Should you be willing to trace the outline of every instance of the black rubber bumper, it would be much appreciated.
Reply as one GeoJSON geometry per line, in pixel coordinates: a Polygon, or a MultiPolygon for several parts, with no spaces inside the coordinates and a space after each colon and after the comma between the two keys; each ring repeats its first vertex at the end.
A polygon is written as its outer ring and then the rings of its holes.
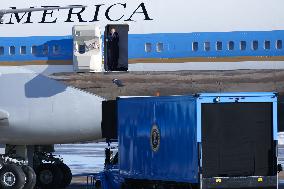
{"type": "Polygon", "coordinates": [[[273,188],[277,189],[277,176],[264,176],[262,177],[231,177],[203,178],[202,181],[202,188],[205,189],[219,189],[238,188],[273,188]]]}

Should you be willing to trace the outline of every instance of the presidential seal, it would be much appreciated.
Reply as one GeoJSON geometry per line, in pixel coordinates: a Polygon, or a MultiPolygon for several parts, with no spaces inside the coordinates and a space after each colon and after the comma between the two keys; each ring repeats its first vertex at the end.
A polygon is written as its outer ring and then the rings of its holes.
{"type": "Polygon", "coordinates": [[[155,152],[157,152],[159,148],[160,144],[160,132],[158,127],[155,123],[152,127],[151,132],[150,141],[152,150],[155,152]]]}

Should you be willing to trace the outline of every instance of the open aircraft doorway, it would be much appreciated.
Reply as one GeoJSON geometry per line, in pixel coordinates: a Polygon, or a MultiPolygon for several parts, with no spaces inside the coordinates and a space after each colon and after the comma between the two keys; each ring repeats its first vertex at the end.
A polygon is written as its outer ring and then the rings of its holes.
{"type": "Polygon", "coordinates": [[[129,25],[125,24],[120,24],[116,25],[110,24],[112,25],[106,25],[104,35],[104,67],[106,71],[128,71],[128,39],[129,25]]]}

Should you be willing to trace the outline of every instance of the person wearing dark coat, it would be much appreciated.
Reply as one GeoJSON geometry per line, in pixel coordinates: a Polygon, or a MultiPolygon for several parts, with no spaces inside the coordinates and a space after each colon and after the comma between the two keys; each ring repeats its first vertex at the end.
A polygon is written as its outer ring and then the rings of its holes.
{"type": "Polygon", "coordinates": [[[108,70],[113,71],[114,71],[118,70],[118,66],[119,52],[119,35],[114,28],[112,28],[110,33],[108,37],[108,46],[107,44],[108,52],[108,60],[107,64],[108,66],[108,70]]]}

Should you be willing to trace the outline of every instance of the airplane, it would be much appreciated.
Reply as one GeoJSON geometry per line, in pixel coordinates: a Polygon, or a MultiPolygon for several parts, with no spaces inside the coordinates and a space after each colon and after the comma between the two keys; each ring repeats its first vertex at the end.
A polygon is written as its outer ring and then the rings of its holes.
{"type": "MultiPolygon", "coordinates": [[[[0,142],[6,146],[5,153],[1,158],[3,167],[0,171],[0,188],[27,188],[34,185],[36,180],[38,187],[43,188],[67,187],[71,181],[70,170],[61,159],[53,156],[53,144],[91,141],[102,138],[101,122],[102,118],[102,104],[105,99],[101,97],[63,84],[48,77],[51,73],[73,71],[73,45],[72,26],[77,25],[98,25],[107,34],[110,27],[115,27],[122,37],[123,27],[127,25],[129,29],[127,44],[122,44],[128,48],[128,71],[170,71],[189,70],[258,69],[284,69],[284,50],[283,46],[284,36],[282,1],[276,0],[259,2],[259,0],[212,0],[178,0],[165,2],[161,0],[106,1],[102,0],[95,1],[81,0],[84,7],[69,7],[69,10],[58,10],[61,2],[54,0],[45,1],[41,0],[36,1],[4,0],[0,6],[7,8],[12,7],[10,11],[2,11],[3,17],[0,24],[0,142]],[[37,8],[31,8],[26,10],[16,11],[19,7],[41,7],[49,10],[31,12],[37,8]]],[[[68,4],[78,4],[78,0],[68,0],[68,4]]],[[[119,41],[126,43],[123,39],[119,41]]]]}

